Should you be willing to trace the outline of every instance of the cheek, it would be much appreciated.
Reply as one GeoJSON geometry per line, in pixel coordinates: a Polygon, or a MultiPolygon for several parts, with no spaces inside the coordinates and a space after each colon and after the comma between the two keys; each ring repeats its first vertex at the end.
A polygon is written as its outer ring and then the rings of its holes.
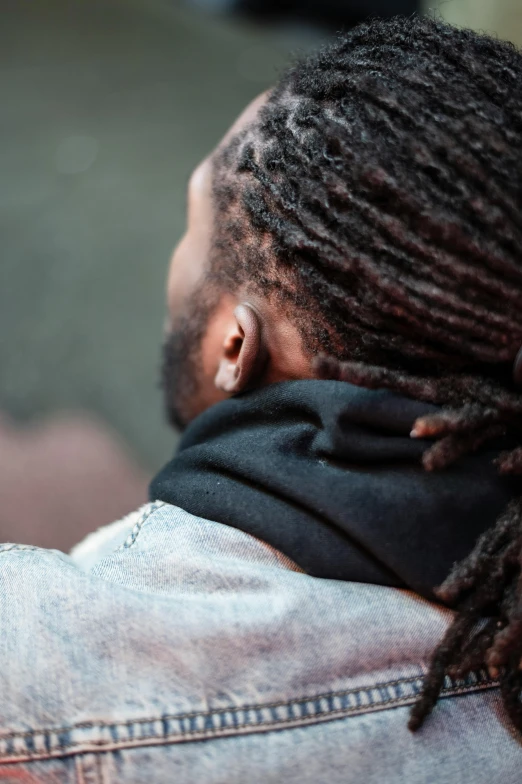
{"type": "Polygon", "coordinates": [[[191,237],[187,232],[179,243],[173,255],[170,266],[167,284],[167,305],[171,323],[175,323],[178,318],[184,314],[184,305],[201,282],[203,274],[203,264],[199,255],[199,250],[191,237]]]}

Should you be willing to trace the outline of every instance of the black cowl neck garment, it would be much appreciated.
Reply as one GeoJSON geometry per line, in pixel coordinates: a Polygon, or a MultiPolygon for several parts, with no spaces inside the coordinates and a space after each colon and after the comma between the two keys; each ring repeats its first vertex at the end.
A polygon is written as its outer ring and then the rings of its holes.
{"type": "Polygon", "coordinates": [[[446,578],[454,564],[469,553],[480,534],[493,524],[520,488],[518,481],[499,476],[491,462],[499,450],[488,450],[463,458],[443,472],[425,472],[420,459],[430,441],[409,438],[413,423],[418,417],[436,411],[437,407],[402,397],[385,390],[365,390],[340,381],[305,380],[275,384],[219,403],[198,417],[185,431],[177,454],[151,482],[150,497],[176,505],[197,516],[226,524],[262,539],[277,548],[312,576],[408,588],[432,600],[434,588],[446,578]]]}

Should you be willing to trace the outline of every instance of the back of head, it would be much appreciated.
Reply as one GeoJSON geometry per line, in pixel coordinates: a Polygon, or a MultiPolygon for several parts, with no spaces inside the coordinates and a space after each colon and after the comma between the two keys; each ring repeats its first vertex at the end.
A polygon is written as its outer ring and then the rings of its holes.
{"type": "Polygon", "coordinates": [[[522,56],[511,45],[427,19],[413,18],[364,24],[290,70],[272,93],[257,121],[229,143],[217,160],[214,192],[217,211],[214,268],[227,248],[227,273],[274,292],[299,321],[309,350],[392,368],[429,370],[451,368],[486,373],[513,359],[522,339],[521,242],[522,163],[519,153],[522,137],[522,56]]]}
{"type": "MultiPolygon", "coordinates": [[[[365,23],[291,69],[274,89],[255,122],[232,139],[216,157],[214,183],[215,220],[212,274],[221,283],[245,283],[275,298],[298,327],[319,375],[370,387],[387,387],[410,397],[443,405],[442,413],[417,422],[413,435],[436,439],[423,458],[427,470],[442,469],[462,455],[506,433],[521,441],[522,399],[513,380],[513,362],[522,344],[522,56],[512,45],[425,17],[365,23]]],[[[439,590],[439,597],[460,612],[434,657],[423,697],[414,710],[411,727],[418,727],[437,699],[446,671],[460,676],[485,662],[501,680],[505,704],[516,725],[522,730],[522,590],[520,567],[522,552],[522,505],[517,500],[439,590]]],[[[501,472],[522,473],[522,446],[498,457],[501,472]]]]}

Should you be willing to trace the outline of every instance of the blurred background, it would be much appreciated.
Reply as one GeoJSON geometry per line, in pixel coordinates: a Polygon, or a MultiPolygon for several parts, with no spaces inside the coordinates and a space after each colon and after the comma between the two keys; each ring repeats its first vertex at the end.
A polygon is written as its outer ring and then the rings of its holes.
{"type": "Polygon", "coordinates": [[[214,145],[246,103],[272,83],[293,54],[316,46],[332,31],[355,24],[368,16],[434,10],[456,24],[476,27],[522,43],[522,0],[446,0],[422,6],[415,0],[79,0],[0,0],[0,473],[0,541],[15,541],[67,549],[88,531],[118,517],[146,500],[147,480],[173,452],[177,437],[164,425],[161,396],[157,382],[164,307],[164,284],[170,252],[183,231],[186,180],[194,166],[214,145]]]}

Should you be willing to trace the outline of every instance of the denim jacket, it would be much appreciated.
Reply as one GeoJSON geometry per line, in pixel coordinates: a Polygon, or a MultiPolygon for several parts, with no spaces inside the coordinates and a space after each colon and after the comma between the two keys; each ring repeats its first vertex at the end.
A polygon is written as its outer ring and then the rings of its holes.
{"type": "Polygon", "coordinates": [[[436,784],[518,784],[522,779],[522,748],[503,710],[497,686],[481,672],[460,683],[447,680],[442,697],[421,731],[414,735],[407,730],[408,709],[417,697],[431,653],[451,619],[451,613],[407,591],[374,585],[312,578],[274,548],[233,527],[195,517],[172,505],[157,502],[89,536],[69,554],[11,543],[0,546],[1,617],[0,670],[0,782],[90,784],[129,783],[295,783],[436,784]]]}

